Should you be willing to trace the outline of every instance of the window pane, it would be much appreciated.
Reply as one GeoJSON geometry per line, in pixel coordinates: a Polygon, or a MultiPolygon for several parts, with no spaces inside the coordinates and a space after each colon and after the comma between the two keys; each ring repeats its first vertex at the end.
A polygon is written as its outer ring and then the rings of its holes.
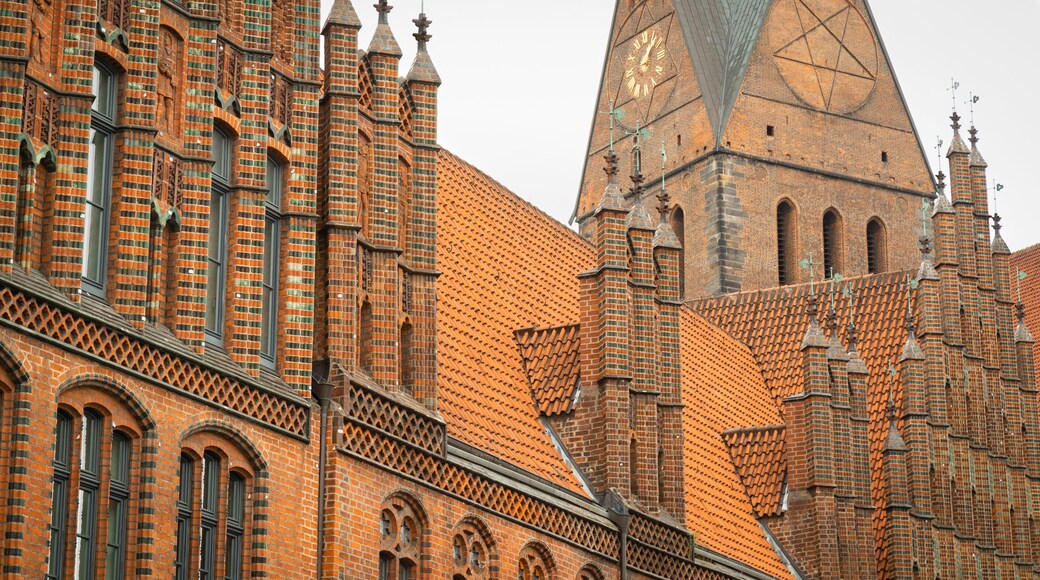
{"type": "Polygon", "coordinates": [[[64,546],[68,483],[67,479],[55,476],[52,486],[52,507],[50,531],[49,560],[49,571],[48,578],[58,578],[63,574],[64,560],[64,546]]]}
{"type": "Polygon", "coordinates": [[[123,557],[125,541],[126,511],[126,500],[114,498],[110,500],[108,515],[108,521],[105,576],[106,580],[118,580],[123,578],[123,557]]]}
{"type": "Polygon", "coordinates": [[[237,580],[241,579],[242,541],[240,534],[228,533],[227,540],[226,580],[237,580]]]}
{"type": "Polygon", "coordinates": [[[228,507],[227,518],[230,525],[242,525],[244,518],[245,501],[244,500],[244,481],[239,475],[232,475],[230,479],[228,497],[227,503],[228,507]]]}
{"type": "Polygon", "coordinates": [[[203,525],[201,532],[200,559],[199,580],[208,580],[212,578],[214,568],[215,556],[215,524],[213,525],[203,525]]]}
{"type": "Polygon", "coordinates": [[[230,176],[230,159],[231,155],[230,146],[231,142],[227,135],[219,129],[215,129],[213,135],[213,148],[214,164],[213,173],[216,180],[228,183],[230,176]]]}
{"type": "Polygon", "coordinates": [[[193,491],[192,487],[194,478],[194,461],[190,458],[182,455],[180,459],[180,467],[178,500],[182,507],[187,507],[187,509],[191,509],[193,491]]]}
{"type": "Polygon", "coordinates": [[[100,470],[101,439],[102,421],[100,415],[88,410],[83,416],[82,433],[81,468],[83,476],[92,475],[96,478],[99,474],[100,470]]]}
{"type": "Polygon", "coordinates": [[[111,162],[111,135],[92,128],[88,159],[88,167],[86,201],[84,212],[83,277],[100,286],[104,281],[108,235],[108,212],[110,204],[111,162]]]}
{"type": "Polygon", "coordinates": [[[207,275],[206,330],[219,338],[223,333],[224,314],[223,309],[225,285],[226,219],[226,194],[218,188],[214,188],[212,193],[210,207],[208,262],[207,275]]]}
{"type": "Polygon", "coordinates": [[[177,520],[177,541],[174,580],[188,580],[188,564],[190,556],[189,552],[190,548],[190,517],[179,516],[177,520]]]}
{"type": "Polygon", "coordinates": [[[280,250],[279,243],[280,239],[279,222],[268,215],[265,225],[264,260],[262,299],[261,354],[268,358],[273,360],[275,356],[277,339],[277,286],[279,271],[279,256],[280,250]]]}
{"type": "Polygon", "coordinates": [[[111,479],[113,487],[124,487],[129,484],[129,480],[131,444],[129,439],[121,433],[118,433],[113,436],[111,479]]]}
{"type": "Polygon", "coordinates": [[[95,63],[93,71],[92,93],[95,98],[92,106],[92,110],[105,116],[111,119],[114,115],[115,105],[115,95],[113,77],[111,72],[95,63]]]}
{"type": "Polygon", "coordinates": [[[79,507],[75,561],[75,580],[89,580],[93,578],[94,562],[94,531],[96,520],[96,491],[92,489],[85,489],[81,488],[79,496],[79,507]]]}
{"type": "Polygon", "coordinates": [[[281,203],[283,172],[282,165],[276,160],[269,156],[267,160],[267,180],[268,194],[266,200],[267,206],[276,210],[280,208],[281,203]]]}
{"type": "Polygon", "coordinates": [[[202,489],[203,489],[202,504],[202,509],[216,515],[218,500],[220,479],[219,475],[220,467],[220,461],[218,457],[212,454],[208,453],[204,457],[204,463],[202,489]]]}

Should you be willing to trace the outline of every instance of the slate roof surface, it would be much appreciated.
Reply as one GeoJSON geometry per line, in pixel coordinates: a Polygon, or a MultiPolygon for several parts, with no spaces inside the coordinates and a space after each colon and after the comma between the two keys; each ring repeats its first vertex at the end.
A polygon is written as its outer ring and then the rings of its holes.
{"type": "MultiPolygon", "coordinates": [[[[450,152],[441,151],[438,172],[438,267],[443,273],[438,285],[441,410],[451,435],[472,446],[580,494],[580,485],[554,448],[538,420],[539,409],[551,413],[565,413],[579,385],[578,372],[578,275],[594,266],[594,249],[588,242],[450,152]]],[[[699,544],[778,578],[791,576],[764,536],[721,437],[726,430],[781,422],[750,350],[687,308],[681,312],[687,523],[699,544]]]]}
{"type": "Polygon", "coordinates": [[[772,2],[768,0],[676,0],[675,7],[692,60],[699,85],[703,93],[716,142],[720,139],[738,95],[757,40],[772,2]]]}
{"type": "Polygon", "coordinates": [[[731,430],[723,434],[733,462],[751,500],[756,516],[761,517],[779,516],[782,512],[782,497],[786,481],[785,430],[783,426],[731,430]]]}
{"type": "Polygon", "coordinates": [[[516,331],[515,336],[533,396],[540,413],[546,416],[553,416],[567,413],[572,410],[575,392],[579,388],[580,376],[580,350],[579,327],[575,325],[544,329],[525,329],[516,331]]]}
{"type": "Polygon", "coordinates": [[[564,488],[582,493],[581,485],[553,445],[539,419],[514,335],[516,329],[559,326],[579,320],[577,274],[590,268],[594,259],[592,247],[577,235],[450,152],[441,151],[438,170],[438,269],[443,273],[438,283],[438,343],[440,410],[448,426],[449,435],[564,488]]]}
{"type": "MultiPolygon", "coordinates": [[[[1013,275],[1020,271],[1026,272],[1027,278],[1021,282],[1022,302],[1026,309],[1026,326],[1032,332],[1034,337],[1040,333],[1040,243],[1019,251],[1011,255],[1012,271],[1013,275]]],[[[1034,346],[1035,368],[1040,370],[1040,343],[1034,346]]],[[[1013,280],[1013,288],[1017,289],[1018,280],[1013,280]]],[[[1038,386],[1040,386],[1040,371],[1037,375],[1038,386]]]]}

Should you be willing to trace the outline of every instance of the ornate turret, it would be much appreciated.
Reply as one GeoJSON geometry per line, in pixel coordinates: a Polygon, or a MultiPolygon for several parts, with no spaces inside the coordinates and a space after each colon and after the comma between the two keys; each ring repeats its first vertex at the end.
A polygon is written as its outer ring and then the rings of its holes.
{"type": "Polygon", "coordinates": [[[428,31],[432,22],[423,11],[413,22],[419,30],[412,36],[417,40],[418,46],[416,57],[406,77],[409,82],[420,82],[440,86],[441,79],[427,50],[427,44],[432,38],[428,31]]]}
{"type": "Polygon", "coordinates": [[[335,0],[323,28],[327,28],[331,25],[338,25],[353,28],[360,29],[362,24],[352,4],[351,0],[335,0]]]}
{"type": "Polygon", "coordinates": [[[380,0],[374,6],[377,10],[379,14],[378,24],[368,50],[369,54],[380,54],[389,56],[402,57],[403,53],[389,25],[388,14],[394,7],[388,4],[388,0],[380,0]]]}

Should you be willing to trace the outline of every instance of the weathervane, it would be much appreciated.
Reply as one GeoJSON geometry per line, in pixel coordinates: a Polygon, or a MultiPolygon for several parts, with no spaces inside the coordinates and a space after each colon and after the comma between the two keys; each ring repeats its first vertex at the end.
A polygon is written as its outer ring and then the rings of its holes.
{"type": "Polygon", "coordinates": [[[947,90],[951,92],[951,94],[953,105],[953,110],[956,114],[957,106],[956,91],[960,88],[960,83],[956,81],[952,76],[950,80],[951,84],[949,89],[947,90]]]}
{"type": "Polygon", "coordinates": [[[976,95],[969,91],[969,100],[965,103],[969,104],[970,118],[971,124],[974,125],[974,104],[978,104],[980,97],[976,95]]]}
{"type": "Polygon", "coordinates": [[[815,297],[815,265],[813,254],[811,251],[808,258],[801,261],[799,266],[804,270],[808,270],[810,274],[810,293],[812,297],[815,297]]]}
{"type": "Polygon", "coordinates": [[[1018,271],[1017,276],[1017,295],[1019,304],[1022,304],[1022,282],[1027,279],[1028,275],[1025,271],[1018,271]]]}
{"type": "Polygon", "coordinates": [[[998,193],[1004,189],[1004,185],[999,183],[994,178],[993,183],[993,205],[994,213],[998,213],[997,212],[998,193]]]}

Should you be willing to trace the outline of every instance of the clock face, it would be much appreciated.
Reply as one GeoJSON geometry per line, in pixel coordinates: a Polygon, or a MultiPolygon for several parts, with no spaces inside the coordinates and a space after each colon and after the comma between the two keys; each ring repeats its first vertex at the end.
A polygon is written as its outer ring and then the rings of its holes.
{"type": "Polygon", "coordinates": [[[669,57],[665,42],[665,35],[660,32],[656,26],[645,30],[638,34],[630,41],[627,55],[625,59],[625,86],[633,98],[640,99],[650,96],[662,80],[669,61],[669,57]]]}

